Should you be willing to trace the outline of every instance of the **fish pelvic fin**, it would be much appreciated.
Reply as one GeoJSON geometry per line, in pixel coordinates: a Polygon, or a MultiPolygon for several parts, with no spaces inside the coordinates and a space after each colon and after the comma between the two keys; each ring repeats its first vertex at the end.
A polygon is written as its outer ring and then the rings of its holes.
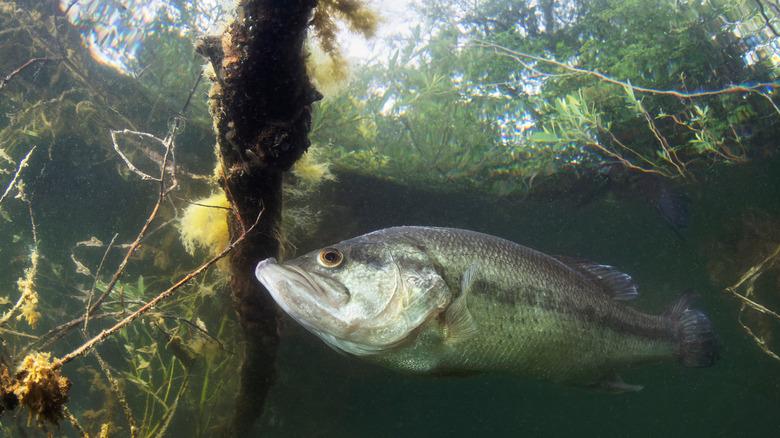
{"type": "Polygon", "coordinates": [[[467,307],[467,297],[476,280],[477,270],[477,266],[472,266],[464,273],[461,284],[461,294],[454,300],[445,313],[445,321],[447,329],[445,342],[458,342],[475,336],[479,331],[479,327],[467,307]]]}
{"type": "Polygon", "coordinates": [[[687,292],[680,297],[675,302],[662,316],[670,319],[675,322],[679,344],[679,362],[685,366],[692,367],[708,367],[713,365],[720,357],[721,346],[715,334],[712,324],[702,311],[690,308],[695,298],[692,292],[687,292]]]}

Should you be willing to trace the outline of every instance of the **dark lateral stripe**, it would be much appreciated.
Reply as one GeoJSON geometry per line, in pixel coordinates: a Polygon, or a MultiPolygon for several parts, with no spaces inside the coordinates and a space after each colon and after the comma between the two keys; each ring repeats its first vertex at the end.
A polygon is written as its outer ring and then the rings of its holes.
{"type": "Polygon", "coordinates": [[[620,335],[630,336],[644,340],[676,344],[677,340],[674,332],[669,327],[665,327],[651,315],[642,314],[618,303],[612,302],[605,294],[602,303],[600,295],[598,298],[585,293],[559,292],[526,286],[520,290],[508,291],[484,282],[478,282],[473,289],[473,293],[497,301],[503,305],[518,308],[538,308],[545,311],[569,316],[577,319],[588,325],[609,330],[620,335]],[[562,297],[567,293],[572,297],[562,297]],[[654,325],[655,320],[660,323],[654,325]],[[642,321],[635,317],[640,316],[642,321]]]}

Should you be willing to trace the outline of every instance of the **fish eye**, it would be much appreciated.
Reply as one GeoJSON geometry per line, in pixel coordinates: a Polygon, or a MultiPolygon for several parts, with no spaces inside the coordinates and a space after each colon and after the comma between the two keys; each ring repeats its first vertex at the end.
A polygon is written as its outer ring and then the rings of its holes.
{"type": "Polygon", "coordinates": [[[332,248],[326,248],[320,252],[317,259],[319,264],[325,267],[330,268],[334,268],[341,264],[343,256],[339,250],[332,248]]]}

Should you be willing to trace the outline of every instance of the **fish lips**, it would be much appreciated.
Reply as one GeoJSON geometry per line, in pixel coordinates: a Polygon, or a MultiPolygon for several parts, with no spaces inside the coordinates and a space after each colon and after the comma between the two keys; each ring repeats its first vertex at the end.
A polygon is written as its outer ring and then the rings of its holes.
{"type": "Polygon", "coordinates": [[[350,295],[347,289],[338,282],[325,277],[319,276],[315,279],[313,275],[294,265],[284,265],[277,263],[276,258],[268,258],[258,263],[255,272],[256,277],[266,288],[280,307],[287,313],[310,330],[319,333],[323,331],[332,331],[338,327],[343,329],[343,322],[332,316],[338,313],[338,309],[349,303],[350,295]]]}

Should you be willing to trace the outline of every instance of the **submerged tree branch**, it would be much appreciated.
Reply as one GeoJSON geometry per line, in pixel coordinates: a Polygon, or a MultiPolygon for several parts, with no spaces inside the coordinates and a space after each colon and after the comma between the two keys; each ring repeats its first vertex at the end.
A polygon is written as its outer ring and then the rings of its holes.
{"type": "Polygon", "coordinates": [[[28,67],[38,62],[53,61],[58,61],[62,58],[54,58],[42,57],[40,58],[35,58],[31,59],[26,62],[21,66],[13,71],[8,75],[2,79],[0,79],[0,90],[12,79],[21,72],[28,67]]]}
{"type": "Polygon", "coordinates": [[[27,162],[37,146],[33,146],[24,158],[19,164],[18,168],[14,175],[14,176],[4,192],[0,198],[0,205],[3,201],[7,196],[8,194],[15,185],[22,170],[27,166],[27,162]]]}
{"type": "Polygon", "coordinates": [[[736,284],[726,288],[727,291],[741,300],[738,321],[742,327],[764,353],[777,360],[780,361],[780,356],[772,350],[767,344],[767,340],[757,335],[742,319],[744,312],[748,307],[756,311],[776,319],[780,320],[780,314],[770,309],[750,298],[754,294],[755,282],[764,272],[772,267],[778,260],[778,255],[780,255],[780,245],[771,254],[762,261],[748,270],[740,279],[736,284]],[[743,295],[737,290],[744,284],[747,284],[743,295]]]}
{"type": "Polygon", "coordinates": [[[145,305],[108,329],[103,331],[70,353],[55,361],[53,366],[58,367],[71,361],[84,353],[113,334],[150,310],[161,301],[167,298],[184,285],[229,253],[239,244],[243,241],[248,234],[252,231],[259,220],[263,212],[256,219],[254,224],[243,234],[224,250],[197,269],[186,276],[168,289],[159,294],[145,305]]]}

